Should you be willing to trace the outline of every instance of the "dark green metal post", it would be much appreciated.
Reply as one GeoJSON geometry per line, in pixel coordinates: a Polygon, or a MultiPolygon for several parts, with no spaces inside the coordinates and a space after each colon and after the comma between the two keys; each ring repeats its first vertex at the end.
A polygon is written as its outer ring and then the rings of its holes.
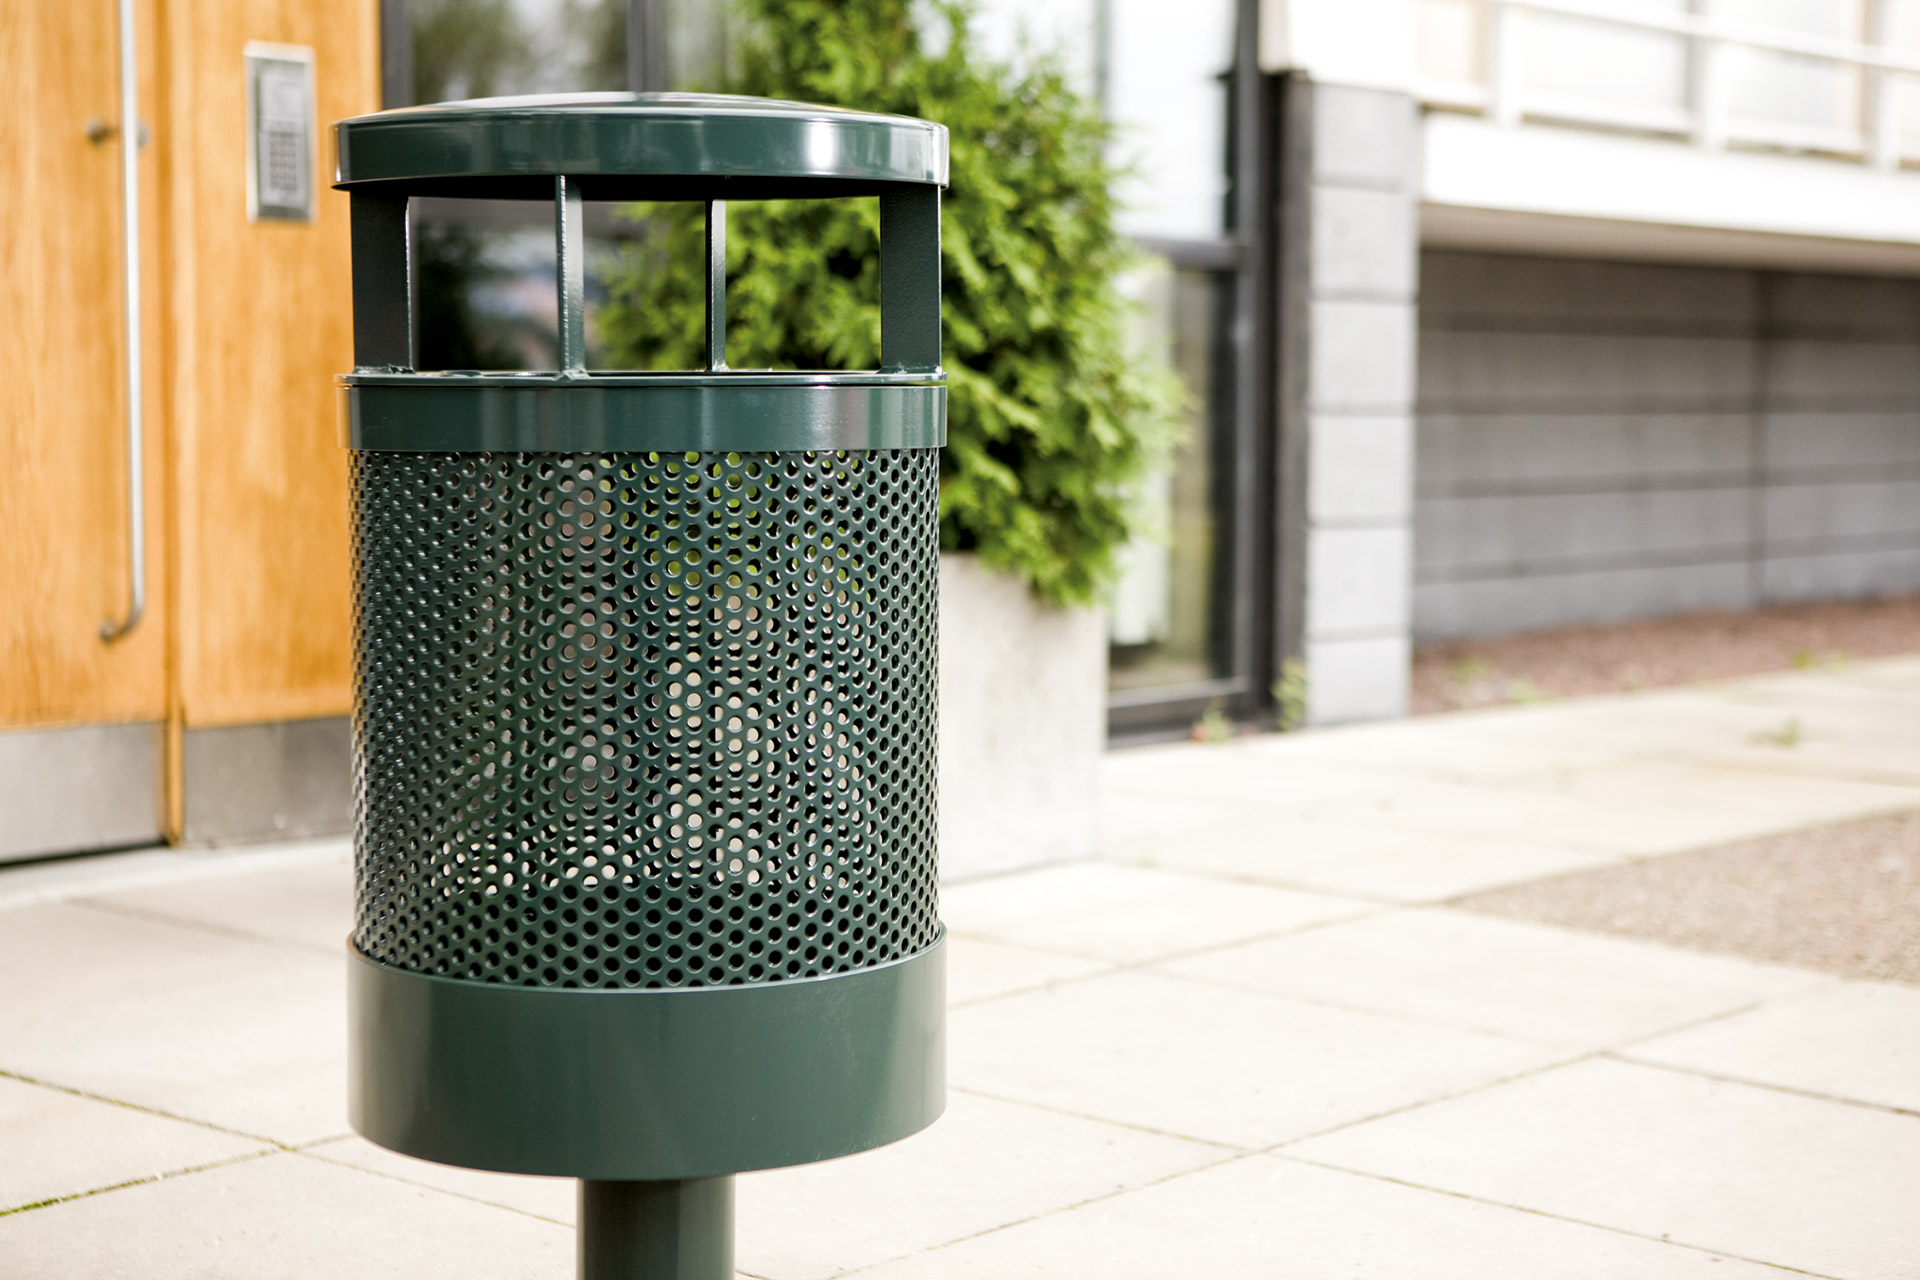
{"type": "Polygon", "coordinates": [[[666,1181],[581,1181],[579,1189],[578,1280],[733,1280],[734,1179],[723,1177],[666,1181]]]}
{"type": "Polygon", "coordinates": [[[882,369],[931,370],[939,368],[941,347],[941,235],[938,187],[908,188],[886,192],[879,199],[881,229],[882,369]]]}
{"type": "Polygon", "coordinates": [[[408,198],[403,194],[353,192],[350,205],[355,364],[358,369],[407,369],[412,367],[410,268],[408,225],[408,198]]]}

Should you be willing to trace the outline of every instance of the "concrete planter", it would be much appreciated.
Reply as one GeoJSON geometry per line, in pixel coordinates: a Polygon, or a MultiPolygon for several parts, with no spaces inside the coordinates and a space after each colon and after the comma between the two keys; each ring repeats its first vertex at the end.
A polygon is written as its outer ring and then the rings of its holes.
{"type": "Polygon", "coordinates": [[[1105,737],[1105,625],[1100,610],[1061,610],[1039,603],[1018,579],[985,570],[972,555],[942,555],[940,569],[939,783],[940,856],[944,878],[960,879],[1093,855],[1095,839],[1097,768],[1105,737]]]}

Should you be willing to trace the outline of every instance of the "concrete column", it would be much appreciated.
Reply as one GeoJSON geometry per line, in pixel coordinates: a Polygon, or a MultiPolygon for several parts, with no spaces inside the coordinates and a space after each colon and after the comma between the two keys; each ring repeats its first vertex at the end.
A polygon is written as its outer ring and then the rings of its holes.
{"type": "Polygon", "coordinates": [[[1406,710],[1410,662],[1411,532],[1417,271],[1417,113],[1411,95],[1394,90],[1315,83],[1307,88],[1311,121],[1294,183],[1296,217],[1295,322],[1305,330],[1287,345],[1292,358],[1305,362],[1293,417],[1306,438],[1294,455],[1307,474],[1295,497],[1305,508],[1286,524],[1304,544],[1294,585],[1299,647],[1307,669],[1307,723],[1321,725],[1398,716],[1406,710]]]}

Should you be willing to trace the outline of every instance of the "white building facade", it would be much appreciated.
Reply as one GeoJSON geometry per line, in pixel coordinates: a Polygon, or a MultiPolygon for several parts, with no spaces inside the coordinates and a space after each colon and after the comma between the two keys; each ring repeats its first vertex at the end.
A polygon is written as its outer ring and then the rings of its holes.
{"type": "MultiPolygon", "coordinates": [[[[1205,369],[1211,450],[1190,449],[1151,500],[1172,513],[1169,541],[1138,556],[1113,613],[1115,733],[1169,726],[1210,697],[1252,716],[1270,711],[1276,683],[1303,672],[1308,723],[1329,724],[1401,714],[1413,644],[1676,613],[1920,592],[1920,0],[1252,0],[1176,6],[1109,0],[1051,7],[1037,39],[1084,31],[1122,150],[1137,166],[1132,232],[1179,273],[1210,269],[1229,296],[1213,312],[1215,359],[1179,366],[1205,369]],[[1211,556],[1209,614],[1196,621],[1191,583],[1211,556]],[[1210,90],[1186,63],[1211,53],[1210,90]],[[1211,626],[1213,647],[1200,654],[1191,637],[1211,626]],[[1205,103],[1226,128],[1193,123],[1205,103]],[[1201,505],[1210,542],[1193,545],[1201,505]]],[[[1158,304],[1179,362],[1183,315],[1162,293],[1158,304]]]]}

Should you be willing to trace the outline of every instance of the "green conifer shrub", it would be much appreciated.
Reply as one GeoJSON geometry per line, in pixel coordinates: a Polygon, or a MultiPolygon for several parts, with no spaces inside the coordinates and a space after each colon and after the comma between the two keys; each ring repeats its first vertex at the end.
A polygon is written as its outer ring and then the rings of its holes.
{"type": "MultiPolygon", "coordinates": [[[[1135,480],[1174,440],[1182,391],[1172,372],[1130,348],[1127,304],[1116,283],[1135,255],[1114,228],[1113,169],[1105,157],[1109,128],[1053,59],[1019,70],[987,60],[974,48],[965,0],[935,5],[947,37],[937,49],[914,20],[928,11],[911,0],[740,0],[743,45],[726,91],[922,117],[949,127],[952,181],[943,201],[943,356],[950,380],[949,441],[941,465],[941,545],[1023,577],[1041,598],[1064,605],[1096,600],[1114,573],[1115,553],[1136,529],[1135,480]]],[[[738,202],[728,208],[728,362],[735,368],[873,368],[879,361],[878,202],[867,200],[738,202]]],[[[612,366],[696,369],[702,362],[702,224],[698,206],[664,205],[636,209],[647,233],[612,273],[596,331],[612,366]]]]}

